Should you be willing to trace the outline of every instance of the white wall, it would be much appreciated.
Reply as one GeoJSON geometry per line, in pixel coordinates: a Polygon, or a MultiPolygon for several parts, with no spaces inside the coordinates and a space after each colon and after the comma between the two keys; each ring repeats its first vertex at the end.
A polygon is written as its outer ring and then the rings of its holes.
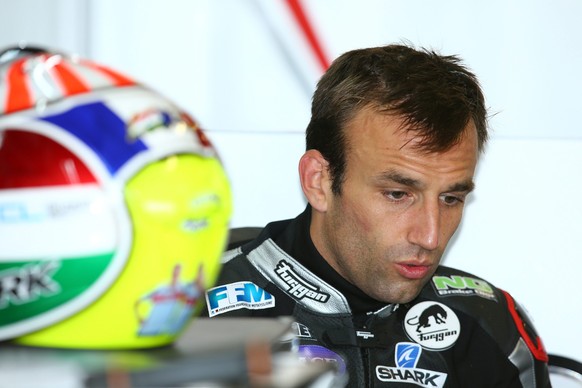
{"type": "MultiPolygon", "coordinates": [[[[446,264],[472,271],[512,293],[531,313],[549,351],[582,359],[582,341],[575,331],[582,326],[582,303],[579,298],[582,267],[582,204],[577,197],[582,190],[582,128],[578,116],[580,99],[582,58],[578,40],[582,33],[582,2],[571,0],[544,1],[536,0],[470,2],[462,0],[431,2],[416,0],[302,0],[330,60],[348,49],[405,40],[439,50],[445,54],[459,54],[480,78],[491,108],[493,137],[476,176],[477,189],[466,210],[465,219],[445,260],[446,264]]],[[[200,121],[219,150],[231,178],[236,201],[232,226],[261,225],[271,220],[295,216],[305,205],[298,183],[296,166],[303,149],[303,131],[308,121],[311,92],[321,72],[283,2],[272,0],[65,0],[49,2],[42,0],[0,0],[0,45],[26,40],[77,52],[141,79],[186,108],[200,121]],[[42,10],[41,16],[30,12],[30,6],[42,10]]]]}

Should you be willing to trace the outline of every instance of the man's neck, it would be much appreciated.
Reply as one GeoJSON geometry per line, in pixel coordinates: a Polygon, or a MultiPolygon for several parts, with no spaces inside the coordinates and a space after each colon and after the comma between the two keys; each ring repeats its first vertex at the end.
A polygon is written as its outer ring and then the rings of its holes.
{"type": "Polygon", "coordinates": [[[354,314],[371,312],[376,311],[387,305],[370,297],[358,288],[342,277],[328,262],[317,249],[311,237],[310,229],[312,217],[312,209],[308,205],[306,210],[294,220],[291,223],[284,232],[275,242],[290,255],[325,282],[331,285],[343,294],[346,298],[354,314]]]}

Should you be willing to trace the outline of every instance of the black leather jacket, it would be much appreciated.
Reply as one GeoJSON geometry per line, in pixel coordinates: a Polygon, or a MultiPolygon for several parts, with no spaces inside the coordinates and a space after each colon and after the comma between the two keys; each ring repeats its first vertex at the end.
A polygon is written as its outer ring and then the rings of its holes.
{"type": "Polygon", "coordinates": [[[409,387],[413,385],[425,387],[537,387],[550,387],[547,365],[547,355],[530,321],[509,294],[466,272],[440,266],[431,280],[413,302],[403,305],[387,305],[371,299],[338,275],[317,252],[309,237],[309,208],[295,220],[274,222],[268,225],[256,239],[226,253],[222,271],[217,285],[207,291],[205,314],[213,317],[236,316],[258,316],[263,317],[294,316],[296,335],[296,351],[307,360],[322,360],[335,363],[340,381],[350,387],[409,387]]]}

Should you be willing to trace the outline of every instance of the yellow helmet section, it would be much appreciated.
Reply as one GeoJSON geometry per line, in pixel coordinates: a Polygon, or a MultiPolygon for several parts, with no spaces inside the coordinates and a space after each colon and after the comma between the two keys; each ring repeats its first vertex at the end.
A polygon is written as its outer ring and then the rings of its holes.
{"type": "Polygon", "coordinates": [[[128,260],[120,275],[102,296],[80,312],[54,325],[20,337],[15,341],[26,345],[100,349],[121,348],[142,348],[166,345],[172,342],[188,322],[198,313],[205,289],[213,286],[220,269],[220,257],[225,247],[232,208],[231,192],[228,179],[219,160],[215,157],[207,157],[194,154],[176,154],[148,164],[129,180],[123,190],[132,226],[132,243],[128,260]]]}

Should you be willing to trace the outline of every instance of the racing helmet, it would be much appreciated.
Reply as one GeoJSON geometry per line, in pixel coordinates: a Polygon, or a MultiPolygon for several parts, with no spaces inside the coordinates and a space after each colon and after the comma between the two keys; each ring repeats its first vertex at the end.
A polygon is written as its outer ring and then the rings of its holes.
{"type": "Polygon", "coordinates": [[[148,348],[172,343],[190,320],[195,318],[203,304],[204,290],[214,285],[220,269],[220,257],[225,247],[232,205],[229,181],[215,149],[196,122],[178,106],[146,86],[116,71],[89,60],[41,48],[15,48],[0,53],[0,247],[0,339],[33,346],[94,349],[148,348]]]}

